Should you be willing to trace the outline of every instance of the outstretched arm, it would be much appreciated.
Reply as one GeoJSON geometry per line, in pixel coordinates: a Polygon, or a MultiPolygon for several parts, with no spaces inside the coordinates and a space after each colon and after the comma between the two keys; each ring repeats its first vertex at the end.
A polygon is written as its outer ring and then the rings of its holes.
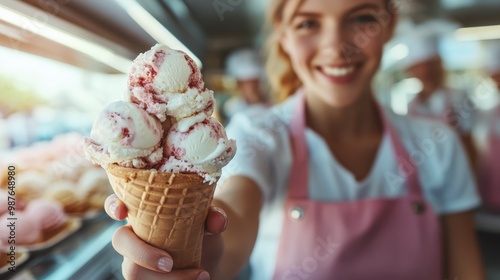
{"type": "Polygon", "coordinates": [[[257,236],[262,195],[260,190],[253,180],[242,176],[235,176],[230,178],[221,186],[213,205],[223,209],[226,213],[229,221],[226,231],[222,234],[222,238],[224,245],[224,250],[220,264],[214,274],[214,279],[232,279],[238,274],[248,261],[254,245],[257,236]]]}
{"type": "Polygon", "coordinates": [[[467,212],[445,215],[441,218],[441,224],[443,239],[444,275],[446,279],[475,279],[480,280],[485,279],[485,276],[476,236],[472,210],[467,212]]]}

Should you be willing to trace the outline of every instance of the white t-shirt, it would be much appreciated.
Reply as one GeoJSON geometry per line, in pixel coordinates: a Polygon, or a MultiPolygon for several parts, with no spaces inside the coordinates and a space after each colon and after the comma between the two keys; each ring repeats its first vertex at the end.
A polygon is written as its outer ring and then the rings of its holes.
{"type": "Polygon", "coordinates": [[[239,113],[253,114],[257,114],[261,111],[267,109],[267,107],[264,103],[248,104],[242,97],[238,96],[235,96],[226,101],[223,108],[224,115],[229,119],[230,119],[235,115],[239,113]]]}
{"type": "MultiPolygon", "coordinates": [[[[289,173],[291,166],[291,150],[288,128],[296,101],[296,97],[291,97],[282,104],[271,108],[264,114],[250,118],[244,115],[236,115],[227,128],[228,136],[236,140],[238,150],[230,164],[223,169],[223,176],[219,182],[232,175],[246,176],[254,180],[262,191],[264,199],[261,212],[258,236],[250,261],[252,268],[252,279],[271,279],[274,271],[284,212],[284,202],[287,194],[289,173]]],[[[455,133],[443,124],[422,119],[411,118],[386,112],[407,151],[414,159],[418,166],[419,178],[426,198],[439,215],[469,210],[476,207],[481,203],[464,153],[455,133]]],[[[306,138],[309,154],[309,195],[311,199],[326,201],[344,201],[378,197],[397,197],[406,194],[406,187],[397,167],[393,150],[388,135],[384,135],[372,169],[367,178],[360,182],[347,170],[338,163],[321,137],[310,129],[306,129],[306,138]]]]}
{"type": "Polygon", "coordinates": [[[428,116],[434,118],[444,119],[446,115],[446,112],[450,107],[454,109],[456,113],[456,117],[452,121],[454,126],[456,124],[456,129],[462,133],[470,133],[475,123],[476,119],[475,110],[476,112],[475,106],[465,91],[461,91],[453,89],[445,89],[447,90],[440,89],[433,93],[426,102],[419,102],[417,98],[413,99],[410,103],[410,107],[415,109],[418,114],[422,116],[428,116]]]}

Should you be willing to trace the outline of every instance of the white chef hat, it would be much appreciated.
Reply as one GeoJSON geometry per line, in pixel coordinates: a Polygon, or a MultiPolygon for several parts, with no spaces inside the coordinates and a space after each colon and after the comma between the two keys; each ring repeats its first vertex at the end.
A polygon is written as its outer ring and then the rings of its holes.
{"type": "Polygon", "coordinates": [[[485,65],[486,70],[491,73],[500,72],[500,40],[496,40],[492,41],[489,41],[485,42],[485,51],[484,55],[485,65]]]}
{"type": "Polygon", "coordinates": [[[249,49],[239,49],[229,54],[226,60],[226,73],[231,76],[238,80],[248,80],[261,78],[262,73],[263,69],[260,58],[256,51],[249,49]]]}
{"type": "Polygon", "coordinates": [[[405,45],[408,52],[407,56],[400,61],[400,66],[405,69],[422,62],[430,60],[439,57],[439,40],[444,36],[451,34],[460,26],[456,23],[445,19],[432,19],[420,24],[412,24],[412,22],[406,23],[397,30],[395,41],[405,45]]]}
{"type": "Polygon", "coordinates": [[[417,64],[439,57],[438,44],[437,36],[434,35],[422,29],[419,29],[406,36],[402,40],[402,44],[407,47],[408,53],[406,57],[402,59],[401,64],[402,68],[407,69],[417,64]]]}

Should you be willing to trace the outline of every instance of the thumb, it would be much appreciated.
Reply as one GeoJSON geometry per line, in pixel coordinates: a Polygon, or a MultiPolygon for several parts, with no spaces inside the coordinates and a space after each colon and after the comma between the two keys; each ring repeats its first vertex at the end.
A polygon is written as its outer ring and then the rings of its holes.
{"type": "Polygon", "coordinates": [[[224,210],[218,207],[211,206],[209,210],[206,221],[205,222],[205,229],[206,233],[211,234],[218,234],[223,232],[226,230],[227,226],[228,219],[226,214],[224,210]]]}
{"type": "Polygon", "coordinates": [[[127,216],[127,211],[126,207],[118,198],[115,194],[111,194],[113,195],[108,196],[105,201],[104,206],[106,213],[112,218],[116,220],[122,220],[126,218],[127,216]]]}

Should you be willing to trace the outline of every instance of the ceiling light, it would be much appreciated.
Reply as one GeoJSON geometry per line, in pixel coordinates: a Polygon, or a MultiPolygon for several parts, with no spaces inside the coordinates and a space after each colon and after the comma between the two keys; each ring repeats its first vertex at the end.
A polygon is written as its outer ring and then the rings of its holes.
{"type": "Polygon", "coordinates": [[[464,41],[487,40],[500,39],[500,25],[490,25],[492,26],[469,27],[465,28],[461,28],[455,31],[454,36],[459,40],[464,41]]]}
{"type": "Polygon", "coordinates": [[[202,64],[199,58],[193,53],[168,30],[152,15],[142,6],[134,0],[115,0],[115,2],[121,6],[137,24],[143,28],[147,33],[157,41],[168,46],[173,49],[181,50],[188,54],[195,62],[201,68],[202,64]]]}
{"type": "Polygon", "coordinates": [[[5,24],[2,22],[0,22],[0,34],[2,34],[8,37],[18,41],[25,42],[25,43],[29,41],[28,40],[20,34],[20,32],[15,28],[5,24]]]}
{"type": "MultiPolygon", "coordinates": [[[[26,40],[31,36],[37,35],[41,36],[89,56],[98,61],[112,68],[124,73],[127,73],[130,69],[132,61],[115,53],[109,49],[90,41],[64,31],[48,24],[48,23],[20,12],[20,10],[34,9],[25,4],[10,0],[3,0],[0,6],[0,19],[4,21],[28,31],[26,40]],[[10,7],[16,7],[14,9],[10,7]]],[[[39,15],[40,11],[35,10],[28,14],[39,15]]]]}

